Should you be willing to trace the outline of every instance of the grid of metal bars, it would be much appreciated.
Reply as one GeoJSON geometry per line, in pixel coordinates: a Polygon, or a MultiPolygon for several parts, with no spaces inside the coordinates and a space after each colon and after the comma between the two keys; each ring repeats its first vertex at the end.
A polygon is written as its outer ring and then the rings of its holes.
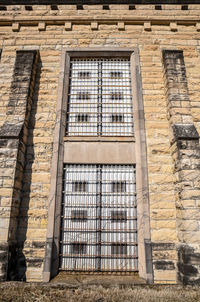
{"type": "Polygon", "coordinates": [[[70,63],[70,74],[67,118],[67,135],[72,136],[133,136],[134,132],[133,127],[133,120],[132,97],[131,88],[130,65],[130,60],[122,58],[104,59],[106,58],[92,58],[88,59],[72,59],[70,63]]]}
{"type": "Polygon", "coordinates": [[[60,268],[64,270],[75,271],[108,271],[133,272],[138,270],[137,239],[136,186],[136,173],[134,165],[66,165],[64,169],[64,180],[61,242],[60,268]]]}

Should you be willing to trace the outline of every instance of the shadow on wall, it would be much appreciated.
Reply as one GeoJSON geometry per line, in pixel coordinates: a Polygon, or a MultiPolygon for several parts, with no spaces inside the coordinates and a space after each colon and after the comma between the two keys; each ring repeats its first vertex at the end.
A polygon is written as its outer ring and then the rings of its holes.
{"type": "Polygon", "coordinates": [[[180,246],[178,250],[178,278],[181,283],[185,285],[200,285],[200,275],[199,271],[200,263],[200,253],[195,252],[194,248],[189,246],[185,244],[185,245],[180,246]]]}
{"type": "MultiPolygon", "coordinates": [[[[10,246],[9,253],[8,273],[7,278],[8,280],[19,281],[26,281],[26,275],[27,267],[42,267],[43,259],[36,256],[38,248],[44,248],[45,242],[32,241],[30,242],[26,241],[26,237],[28,225],[28,214],[30,203],[30,192],[33,191],[37,194],[41,188],[37,187],[31,187],[32,181],[32,166],[35,160],[35,156],[33,140],[33,133],[35,126],[36,121],[35,116],[37,112],[38,94],[39,94],[41,71],[42,63],[40,57],[39,58],[37,66],[35,84],[34,91],[32,99],[32,104],[28,126],[28,135],[26,147],[24,168],[23,172],[22,187],[19,210],[16,233],[16,244],[10,246]],[[25,255],[28,254],[28,257],[25,255]]],[[[35,224],[37,224],[36,220],[40,218],[35,218],[35,224]]]]}

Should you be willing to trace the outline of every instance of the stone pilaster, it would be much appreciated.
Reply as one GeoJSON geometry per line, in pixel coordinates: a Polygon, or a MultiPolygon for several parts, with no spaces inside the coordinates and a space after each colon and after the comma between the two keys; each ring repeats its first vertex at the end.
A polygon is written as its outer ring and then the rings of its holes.
{"type": "Polygon", "coordinates": [[[17,279],[15,268],[16,264],[16,259],[19,255],[16,237],[17,223],[21,194],[23,172],[25,159],[26,145],[28,130],[28,125],[32,100],[32,96],[34,85],[37,62],[37,51],[17,51],[13,76],[10,91],[9,101],[6,114],[6,119],[0,131],[0,166],[1,170],[0,179],[0,214],[1,212],[0,224],[0,279],[5,280],[8,275],[8,279],[17,279]]]}
{"type": "Polygon", "coordinates": [[[200,156],[199,135],[193,123],[191,112],[191,108],[187,84],[186,70],[182,51],[166,50],[163,53],[163,57],[165,72],[167,93],[169,118],[171,131],[171,152],[174,164],[176,200],[177,231],[178,241],[177,249],[178,257],[177,273],[178,281],[187,284],[193,284],[200,283],[200,232],[199,223],[200,215],[199,210],[200,188],[200,166],[199,162],[200,156]]]}

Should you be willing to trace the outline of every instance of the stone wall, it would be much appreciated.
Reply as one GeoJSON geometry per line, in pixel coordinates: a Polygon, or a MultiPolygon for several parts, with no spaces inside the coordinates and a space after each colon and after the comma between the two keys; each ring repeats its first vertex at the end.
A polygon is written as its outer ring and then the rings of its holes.
{"type": "Polygon", "coordinates": [[[1,212],[1,241],[0,252],[2,256],[1,263],[2,267],[1,278],[5,279],[7,274],[8,279],[17,279],[16,275],[18,274],[17,262],[20,254],[19,250],[17,234],[19,211],[22,191],[23,173],[25,162],[26,145],[27,141],[28,129],[33,90],[34,88],[36,51],[17,51],[16,58],[12,81],[9,94],[9,100],[6,115],[6,119],[0,130],[0,145],[1,179],[2,183],[1,190],[1,202],[0,206],[1,212]]]}
{"type": "MultiPolygon", "coordinates": [[[[200,239],[198,235],[199,191],[195,189],[199,170],[198,161],[198,138],[196,133],[194,140],[188,142],[187,138],[175,137],[175,130],[172,126],[176,123],[175,118],[180,118],[182,124],[188,124],[188,114],[180,105],[177,110],[169,106],[169,90],[166,94],[166,80],[162,56],[163,49],[183,51],[188,97],[186,101],[190,103],[189,113],[189,117],[196,129],[200,134],[199,74],[200,66],[199,50],[200,26],[199,21],[200,5],[188,5],[188,9],[183,10],[181,5],[161,5],[162,10],[155,9],[155,5],[135,5],[135,9],[129,9],[129,5],[110,5],[109,10],[102,9],[102,5],[83,5],[83,9],[77,10],[76,5],[58,5],[58,10],[54,10],[48,5],[33,5],[31,10],[26,10],[23,5],[11,5],[5,10],[0,11],[0,47],[2,51],[1,63],[0,116],[1,126],[5,121],[6,106],[8,106],[10,85],[17,50],[39,50],[40,57],[36,72],[36,80],[32,100],[26,146],[26,156],[20,205],[20,212],[17,230],[18,237],[26,263],[21,265],[26,272],[26,281],[41,281],[43,277],[43,261],[45,254],[45,248],[49,192],[50,186],[50,171],[52,152],[53,135],[55,123],[61,53],[64,48],[75,49],[89,47],[99,49],[103,47],[116,47],[131,48],[138,47],[140,58],[147,144],[151,237],[154,268],[154,283],[175,283],[179,280],[184,281],[188,273],[184,273],[186,267],[192,271],[189,281],[198,279],[197,265],[200,239]],[[189,175],[194,179],[187,184],[184,179],[187,169],[183,168],[183,163],[189,165],[189,175]],[[183,190],[188,184],[191,188],[190,195],[183,190]],[[188,159],[189,154],[196,154],[188,159]]],[[[1,164],[6,165],[11,164],[11,180],[8,188],[4,182],[4,174],[0,178],[1,208],[11,199],[14,182],[13,166],[16,162],[18,145],[12,141],[2,141],[3,150],[1,164]]],[[[1,235],[2,249],[7,249],[7,239],[6,231],[2,231],[1,235]]],[[[9,215],[7,215],[2,227],[7,230],[9,223],[9,215]]],[[[8,256],[2,251],[3,266],[8,256]]],[[[185,85],[180,88],[185,93],[185,85]]],[[[170,86],[171,91],[175,88],[170,86]]]]}
{"type": "Polygon", "coordinates": [[[199,269],[200,257],[198,241],[200,237],[199,220],[200,216],[199,205],[200,192],[199,185],[200,180],[199,165],[200,154],[199,135],[193,123],[193,119],[191,113],[191,106],[188,92],[186,72],[183,55],[183,51],[163,51],[168,101],[169,119],[172,130],[171,147],[172,157],[174,161],[174,170],[176,178],[175,185],[176,201],[177,229],[179,245],[177,245],[178,253],[178,279],[185,284],[200,283],[200,274],[199,269]]]}

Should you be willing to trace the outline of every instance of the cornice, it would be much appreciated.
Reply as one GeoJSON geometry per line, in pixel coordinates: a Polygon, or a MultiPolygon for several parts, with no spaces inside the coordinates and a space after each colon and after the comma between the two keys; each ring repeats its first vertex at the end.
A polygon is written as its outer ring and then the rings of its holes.
{"type": "Polygon", "coordinates": [[[122,17],[112,16],[74,16],[65,15],[61,16],[0,16],[0,24],[4,23],[3,24],[16,22],[22,24],[44,22],[48,24],[57,24],[69,21],[69,22],[82,23],[95,22],[93,21],[100,22],[121,22],[119,21],[130,23],[136,23],[151,22],[155,24],[158,23],[164,24],[172,22],[176,22],[182,24],[192,24],[200,22],[200,18],[196,16],[151,16],[136,16],[132,17],[126,16],[122,17]]]}
{"type": "Polygon", "coordinates": [[[74,5],[81,4],[89,5],[114,4],[131,4],[154,5],[158,4],[162,5],[169,4],[175,5],[194,4],[200,4],[200,0],[86,0],[88,1],[82,0],[1,0],[0,6],[1,5],[50,5],[55,4],[53,5],[59,4],[59,5],[63,4],[68,5],[74,5]]]}

